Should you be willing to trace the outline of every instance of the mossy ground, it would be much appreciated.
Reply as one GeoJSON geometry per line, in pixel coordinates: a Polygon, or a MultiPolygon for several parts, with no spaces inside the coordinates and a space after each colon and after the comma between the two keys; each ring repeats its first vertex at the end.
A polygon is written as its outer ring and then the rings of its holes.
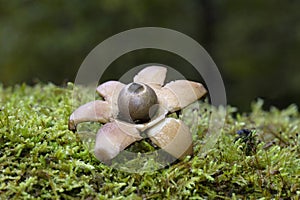
{"type": "Polygon", "coordinates": [[[205,198],[230,199],[271,199],[299,199],[300,193],[300,118],[297,108],[293,105],[282,111],[273,108],[269,111],[262,110],[262,100],[252,104],[252,112],[247,114],[238,114],[233,107],[228,107],[225,125],[218,143],[204,156],[199,153],[201,146],[201,136],[205,130],[205,125],[208,121],[208,108],[199,110],[199,120],[198,135],[194,144],[195,154],[191,157],[156,171],[141,173],[129,173],[106,166],[95,159],[81,139],[78,134],[68,131],[67,122],[72,109],[72,84],[64,88],[58,87],[51,84],[38,84],[33,87],[23,85],[5,88],[0,85],[0,199],[125,199],[201,199],[205,198]],[[248,143],[242,140],[235,141],[237,136],[236,131],[244,128],[253,130],[253,140],[248,143]]]}

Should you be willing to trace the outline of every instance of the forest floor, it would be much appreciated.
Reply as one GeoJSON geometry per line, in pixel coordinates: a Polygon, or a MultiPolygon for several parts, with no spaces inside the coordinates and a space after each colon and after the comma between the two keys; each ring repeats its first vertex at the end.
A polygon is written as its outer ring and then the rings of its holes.
{"type": "MultiPolygon", "coordinates": [[[[226,109],[227,113],[224,126],[220,133],[219,139],[215,146],[203,154],[201,150],[204,144],[202,140],[209,124],[211,105],[202,102],[200,109],[196,110],[198,123],[193,123],[194,156],[187,156],[184,160],[175,162],[160,169],[147,171],[155,161],[151,159],[144,161],[145,170],[141,169],[140,172],[133,173],[103,164],[94,157],[91,149],[78,133],[74,133],[68,130],[68,117],[74,108],[72,103],[73,84],[69,83],[66,87],[59,87],[52,84],[38,84],[32,87],[24,84],[5,88],[0,85],[0,199],[213,199],[300,199],[300,116],[296,106],[292,105],[282,111],[272,107],[269,111],[262,110],[263,100],[252,103],[252,111],[248,113],[239,113],[235,108],[228,106],[226,109]],[[250,130],[250,134],[241,132],[240,136],[237,132],[245,129],[250,130]]],[[[151,149],[151,145],[145,140],[139,144],[131,146],[129,150],[140,151],[136,148],[151,149]]],[[[178,117],[189,123],[188,115],[178,117]]],[[[187,112],[195,113],[195,109],[187,112]]]]}

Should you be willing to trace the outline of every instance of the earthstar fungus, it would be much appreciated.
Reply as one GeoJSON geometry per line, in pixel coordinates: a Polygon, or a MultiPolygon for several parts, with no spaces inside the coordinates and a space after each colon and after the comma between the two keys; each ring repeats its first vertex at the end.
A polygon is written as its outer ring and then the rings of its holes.
{"type": "Polygon", "coordinates": [[[69,119],[69,130],[76,131],[76,125],[82,122],[93,121],[105,124],[97,132],[94,152],[97,159],[107,164],[124,149],[134,142],[143,139],[142,134],[148,136],[152,142],[176,158],[182,158],[193,153],[192,136],[188,128],[181,120],[173,118],[166,117],[168,113],[172,113],[180,110],[199,99],[207,92],[201,83],[185,80],[179,80],[173,81],[164,85],[167,71],[166,67],[154,66],[143,68],[134,78],[133,83],[126,85],[118,81],[109,81],[98,86],[97,91],[105,100],[96,100],[85,104],[76,109],[71,115],[69,119]]]}

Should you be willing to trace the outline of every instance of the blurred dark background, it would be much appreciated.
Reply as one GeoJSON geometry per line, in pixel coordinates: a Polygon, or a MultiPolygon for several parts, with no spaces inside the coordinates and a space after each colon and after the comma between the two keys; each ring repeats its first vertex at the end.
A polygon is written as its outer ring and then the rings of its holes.
{"type": "MultiPolygon", "coordinates": [[[[200,43],[209,53],[219,68],[226,86],[228,103],[237,107],[243,111],[248,111],[250,107],[250,102],[259,97],[264,99],[267,107],[271,105],[283,108],[292,103],[299,104],[300,100],[300,0],[263,0],[244,1],[234,0],[225,1],[221,0],[163,0],[125,0],[100,0],[44,1],[0,1],[0,81],[6,86],[24,82],[32,84],[38,81],[46,82],[50,81],[62,86],[66,81],[74,81],[77,71],[85,57],[95,46],[110,36],[129,29],[148,26],[162,27],[177,30],[191,37],[200,43]]],[[[123,67],[134,66],[150,62],[155,63],[160,63],[184,70],[189,63],[172,54],[158,50],[142,50],[124,55],[112,64],[117,70],[112,70],[109,75],[112,78],[121,76],[123,67]]]]}

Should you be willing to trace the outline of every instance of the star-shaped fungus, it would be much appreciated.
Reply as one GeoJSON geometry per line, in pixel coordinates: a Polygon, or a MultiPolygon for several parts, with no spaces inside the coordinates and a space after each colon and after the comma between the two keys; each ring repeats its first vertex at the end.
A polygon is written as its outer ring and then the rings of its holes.
{"type": "Polygon", "coordinates": [[[105,100],[96,100],[85,104],[81,106],[72,113],[69,119],[69,130],[76,131],[76,125],[82,122],[93,121],[104,123],[97,133],[94,152],[97,159],[105,163],[109,163],[115,157],[124,149],[134,142],[143,139],[142,135],[149,137],[153,143],[176,158],[180,159],[187,155],[191,155],[193,151],[192,136],[188,128],[181,120],[169,117],[166,115],[180,110],[199,99],[207,92],[201,83],[185,80],[178,80],[170,82],[164,85],[167,71],[166,67],[155,66],[151,66],[143,69],[135,76],[133,82],[127,85],[117,81],[109,81],[98,86],[97,91],[105,100]]]}

